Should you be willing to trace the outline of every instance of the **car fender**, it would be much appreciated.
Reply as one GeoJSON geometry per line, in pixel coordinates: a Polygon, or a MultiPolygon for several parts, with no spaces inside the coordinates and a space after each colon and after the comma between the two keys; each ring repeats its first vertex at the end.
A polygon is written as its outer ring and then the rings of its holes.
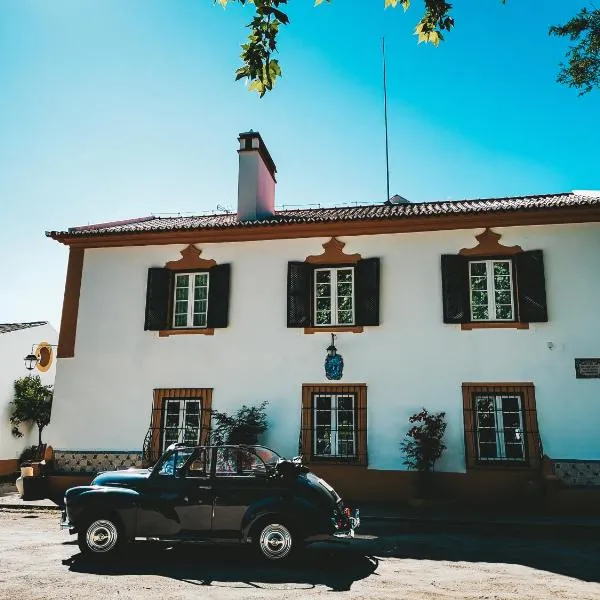
{"type": "Polygon", "coordinates": [[[283,497],[273,497],[264,499],[249,506],[246,511],[242,523],[242,541],[247,542],[255,525],[259,522],[267,519],[276,518],[293,525],[298,529],[302,538],[310,534],[315,528],[319,529],[323,522],[323,514],[314,505],[295,497],[283,497]]]}
{"type": "Polygon", "coordinates": [[[90,514],[111,514],[116,516],[123,526],[127,537],[133,537],[135,533],[136,519],[140,496],[138,491],[128,488],[116,488],[108,486],[81,486],[76,488],[72,488],[66,492],[65,498],[69,519],[74,529],[78,529],[90,514]]]}

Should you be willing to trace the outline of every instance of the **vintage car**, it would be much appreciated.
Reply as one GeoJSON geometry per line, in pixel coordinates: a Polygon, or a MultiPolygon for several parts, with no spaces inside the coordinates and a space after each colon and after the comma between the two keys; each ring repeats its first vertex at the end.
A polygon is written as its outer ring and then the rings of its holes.
{"type": "Polygon", "coordinates": [[[78,535],[78,542],[82,553],[92,556],[105,556],[114,554],[128,542],[139,538],[156,539],[172,542],[181,541],[246,544],[252,544],[261,556],[270,560],[282,560],[306,543],[325,540],[341,540],[353,537],[360,522],[358,510],[351,511],[332,487],[301,464],[299,459],[286,460],[264,446],[194,446],[175,444],[170,446],[160,460],[151,469],[132,469],[101,473],[87,486],[72,487],[66,491],[61,526],[78,535]]]}

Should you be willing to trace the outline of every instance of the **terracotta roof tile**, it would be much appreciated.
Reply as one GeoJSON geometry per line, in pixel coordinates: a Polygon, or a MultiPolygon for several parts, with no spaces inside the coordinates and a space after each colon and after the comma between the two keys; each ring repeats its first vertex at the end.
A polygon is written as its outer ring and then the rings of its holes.
{"type": "Polygon", "coordinates": [[[45,234],[55,239],[61,237],[83,237],[100,236],[123,233],[150,232],[166,232],[190,230],[241,228],[250,228],[256,226],[274,226],[297,223],[345,222],[361,220],[402,219],[431,216],[525,211],[556,208],[600,206],[600,193],[570,193],[434,202],[366,205],[350,207],[306,208],[277,211],[272,217],[259,220],[240,222],[235,213],[203,216],[147,217],[127,221],[87,226],[83,228],[73,228],[67,231],[52,231],[45,234]]]}
{"type": "Polygon", "coordinates": [[[0,324],[0,334],[13,332],[24,329],[46,325],[48,321],[42,321],[40,322],[14,323],[10,323],[0,324]]]}

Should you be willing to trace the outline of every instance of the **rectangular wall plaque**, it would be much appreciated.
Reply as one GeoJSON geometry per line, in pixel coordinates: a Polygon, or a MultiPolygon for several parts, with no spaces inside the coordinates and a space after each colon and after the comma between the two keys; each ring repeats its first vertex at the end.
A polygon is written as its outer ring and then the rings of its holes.
{"type": "Polygon", "coordinates": [[[575,358],[575,364],[576,378],[600,378],[600,358],[575,358]]]}

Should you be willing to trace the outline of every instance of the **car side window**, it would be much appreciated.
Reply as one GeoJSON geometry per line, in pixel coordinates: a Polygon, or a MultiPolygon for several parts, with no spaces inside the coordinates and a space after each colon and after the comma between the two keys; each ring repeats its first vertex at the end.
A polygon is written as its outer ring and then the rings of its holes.
{"type": "Polygon", "coordinates": [[[187,468],[186,477],[192,477],[190,478],[201,477],[207,477],[209,473],[209,465],[207,459],[207,451],[204,449],[200,449],[196,456],[192,457],[192,458],[187,468]]]}
{"type": "Polygon", "coordinates": [[[235,448],[226,447],[222,448],[217,448],[216,453],[215,475],[218,477],[227,477],[238,476],[254,477],[266,474],[266,468],[264,462],[256,455],[242,448],[235,448]]]}

